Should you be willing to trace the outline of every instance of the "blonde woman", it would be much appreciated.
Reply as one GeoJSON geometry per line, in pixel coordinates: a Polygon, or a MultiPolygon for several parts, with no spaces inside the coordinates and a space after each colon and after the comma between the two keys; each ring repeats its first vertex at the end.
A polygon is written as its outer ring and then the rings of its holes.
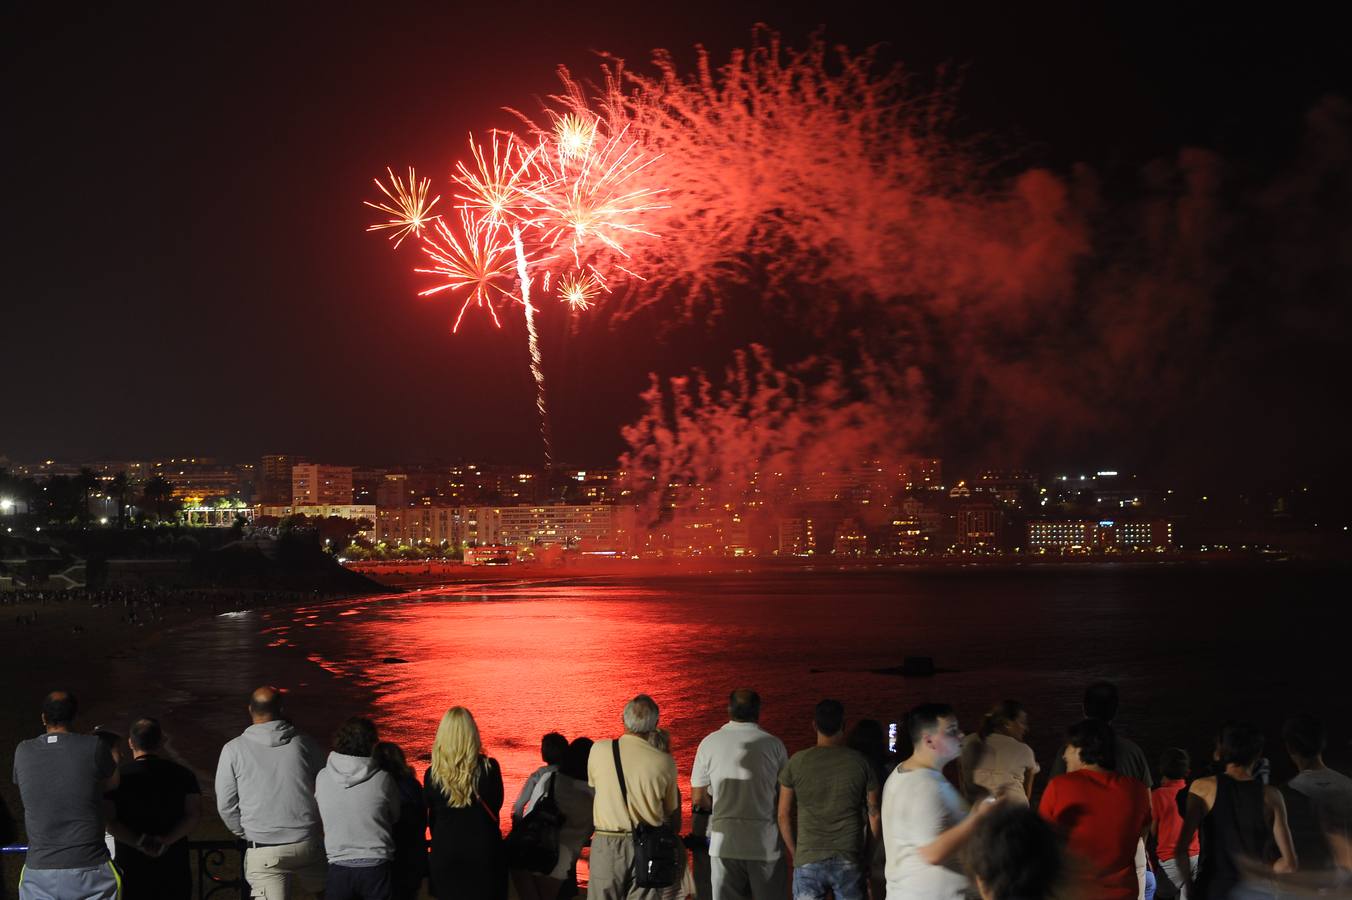
{"type": "Polygon", "coordinates": [[[454,897],[458,900],[502,900],[506,894],[506,868],[498,817],[504,798],[502,775],[497,762],[483,754],[476,722],[468,710],[458,706],[447,710],[437,730],[424,783],[431,837],[430,879],[433,896],[443,898],[454,897]]]}

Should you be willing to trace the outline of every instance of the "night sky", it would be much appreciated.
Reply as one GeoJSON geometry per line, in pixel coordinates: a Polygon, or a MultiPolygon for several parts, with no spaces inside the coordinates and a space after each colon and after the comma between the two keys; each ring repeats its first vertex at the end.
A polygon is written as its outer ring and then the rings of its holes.
{"type": "MultiPolygon", "coordinates": [[[[1216,152],[1240,183],[1270,185],[1301,167],[1307,113],[1327,97],[1352,98],[1342,32],[1320,8],[1154,5],[878,3],[801,5],[732,3],[524,4],[100,4],[92,8],[28,2],[8,4],[0,21],[4,83],[5,279],[0,348],[7,389],[0,419],[0,457],[135,458],[193,453],[240,459],[281,451],[348,463],[468,458],[537,463],[539,446],[519,315],[497,330],[480,314],[451,336],[452,303],[416,297],[415,250],[393,254],[381,238],[365,234],[372,177],[412,163],[448,195],[446,175],[471,131],[513,124],[501,106],[535,107],[534,97],[556,89],[555,65],[591,75],[605,50],[643,69],[652,48],[669,47],[686,64],[700,42],[720,61],[762,20],[799,45],[820,25],[827,40],[859,50],[881,42],[881,60],[902,63],[925,86],[940,66],[960,77],[955,128],[1010,174],[1038,165],[1063,174],[1084,163],[1120,195],[1150,163],[1192,145],[1216,152]]],[[[1327,231],[1345,239],[1311,248],[1294,296],[1220,297],[1209,307],[1226,335],[1200,368],[1221,375],[1205,396],[1161,398],[1161,419],[1005,459],[972,434],[937,430],[925,449],[948,458],[1046,466],[1078,461],[1185,472],[1256,466],[1293,475],[1330,470],[1351,449],[1336,423],[1346,408],[1351,243],[1346,180],[1328,193],[1327,231]]],[[[794,343],[794,322],[764,326],[760,315],[673,326],[658,313],[616,326],[600,311],[571,333],[558,316],[545,322],[544,345],[558,459],[580,465],[612,464],[651,369],[670,376],[697,365],[720,368],[731,349],[759,336],[794,343]]],[[[1320,138],[1327,153],[1349,156],[1346,106],[1340,124],[1320,138]]]]}

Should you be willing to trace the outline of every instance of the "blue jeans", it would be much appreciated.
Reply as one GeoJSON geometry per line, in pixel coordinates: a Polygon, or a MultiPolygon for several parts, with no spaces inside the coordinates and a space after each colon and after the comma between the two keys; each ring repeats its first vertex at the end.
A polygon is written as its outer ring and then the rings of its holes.
{"type": "Polygon", "coordinates": [[[865,900],[865,872],[858,863],[842,857],[832,857],[828,859],[795,867],[793,871],[793,900],[825,900],[829,890],[836,900],[865,900]]]}

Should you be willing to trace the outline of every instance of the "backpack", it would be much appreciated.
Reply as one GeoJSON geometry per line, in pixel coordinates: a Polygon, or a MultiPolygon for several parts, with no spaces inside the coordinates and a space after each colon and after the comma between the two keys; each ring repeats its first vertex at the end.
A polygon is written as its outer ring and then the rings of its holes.
{"type": "MultiPolygon", "coordinates": [[[[642,889],[666,888],[676,883],[681,871],[681,841],[672,828],[664,823],[656,827],[640,820],[633,831],[632,837],[634,848],[633,873],[635,886],[642,889]]],[[[628,809],[627,792],[619,749],[619,739],[612,741],[614,761],[624,804],[628,809]]]]}
{"type": "Polygon", "coordinates": [[[548,773],[549,781],[545,794],[539,798],[527,814],[515,823],[506,840],[506,848],[509,867],[548,875],[556,867],[559,857],[560,829],[566,819],[553,796],[558,772],[548,773]]]}

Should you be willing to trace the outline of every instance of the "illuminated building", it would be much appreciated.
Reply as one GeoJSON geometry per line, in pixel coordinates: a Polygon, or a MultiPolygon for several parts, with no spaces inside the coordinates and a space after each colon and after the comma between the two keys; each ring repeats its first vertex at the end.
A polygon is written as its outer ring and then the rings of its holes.
{"type": "Polygon", "coordinates": [[[386,473],[376,487],[375,496],[375,505],[382,510],[404,509],[410,505],[409,478],[407,474],[399,473],[386,473]]]}
{"type": "Polygon", "coordinates": [[[778,525],[778,555],[804,556],[819,553],[818,538],[818,523],[811,517],[780,518],[778,525]]]}
{"type": "Polygon", "coordinates": [[[596,546],[609,545],[613,537],[612,518],[613,507],[599,504],[582,505],[556,505],[538,506],[526,505],[495,507],[493,511],[497,517],[497,543],[509,546],[519,546],[560,544],[566,547],[581,545],[596,546]]]}
{"type": "Polygon", "coordinates": [[[841,523],[835,534],[833,549],[833,555],[842,556],[854,556],[858,557],[866,555],[868,551],[868,542],[867,535],[859,525],[857,521],[851,518],[846,518],[841,523]]]}
{"type": "Polygon", "coordinates": [[[267,454],[262,456],[257,472],[255,497],[258,503],[264,505],[289,505],[293,499],[292,488],[292,467],[307,462],[304,458],[288,454],[267,454]]]}
{"type": "Polygon", "coordinates": [[[966,553],[986,553],[998,551],[1002,534],[1004,517],[1003,513],[989,502],[965,503],[958,511],[957,546],[960,551],[966,553]]]}
{"type": "Polygon", "coordinates": [[[293,465],[291,472],[291,505],[296,507],[303,506],[342,506],[351,505],[353,501],[353,471],[352,467],[312,464],[293,465]]]}
{"type": "Polygon", "coordinates": [[[197,504],[221,498],[239,497],[246,492],[245,480],[252,480],[252,466],[243,471],[238,467],[217,465],[213,459],[201,457],[179,458],[152,462],[149,472],[151,477],[158,476],[173,485],[172,497],[193,504],[197,504]]]}
{"type": "Polygon", "coordinates": [[[1164,551],[1174,548],[1173,524],[1169,520],[1161,519],[1125,521],[1084,519],[1080,520],[1037,520],[1028,523],[1028,548],[1030,552],[1043,552],[1164,551]]]}

